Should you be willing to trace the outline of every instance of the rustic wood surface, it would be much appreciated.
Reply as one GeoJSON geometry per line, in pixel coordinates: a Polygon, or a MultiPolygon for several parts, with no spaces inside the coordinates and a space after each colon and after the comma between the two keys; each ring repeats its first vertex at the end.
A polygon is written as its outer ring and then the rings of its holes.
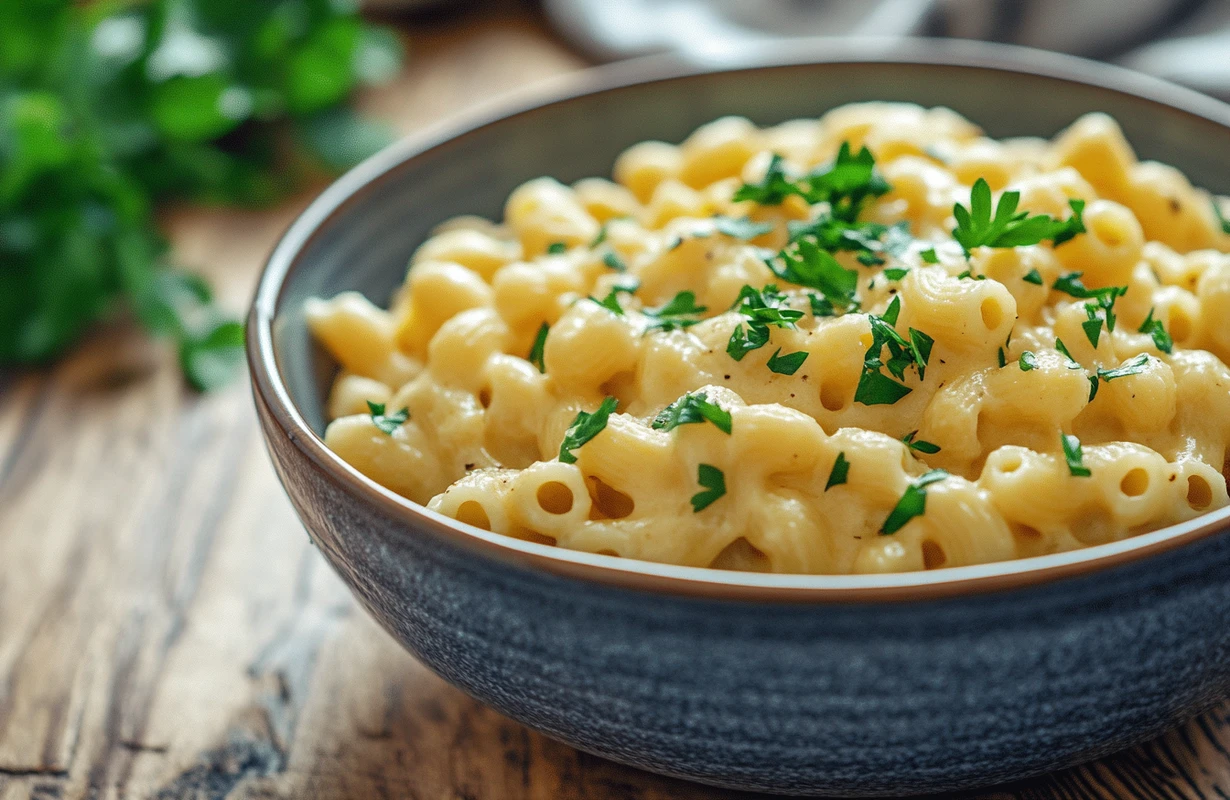
{"type": "MultiPolygon", "coordinates": [[[[512,723],[446,684],[404,652],[366,617],[309,543],[278,485],[259,438],[246,384],[201,398],[184,388],[170,353],[122,327],[104,329],[50,370],[0,375],[0,800],[139,798],[474,798],[581,798],[639,800],[744,796],[663,779],[583,754],[512,723]]],[[[553,40],[525,6],[482,7],[462,16],[405,24],[410,55],[404,75],[394,84],[362,99],[366,109],[409,131],[498,93],[583,66],[581,58],[553,40]]],[[[1230,707],[1224,707],[1150,744],[1079,769],[977,795],[986,798],[1226,798],[1230,792],[1230,707]]],[[[167,215],[178,259],[209,273],[228,307],[243,309],[268,248],[306,198],[266,213],[185,210],[167,215]]]]}

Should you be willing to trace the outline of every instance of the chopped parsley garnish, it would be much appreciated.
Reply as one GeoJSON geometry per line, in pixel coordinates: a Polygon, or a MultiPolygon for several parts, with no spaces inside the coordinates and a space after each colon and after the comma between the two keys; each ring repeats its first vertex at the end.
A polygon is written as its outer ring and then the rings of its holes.
{"type": "Polygon", "coordinates": [[[856,154],[852,154],[848,142],[843,142],[834,162],[797,179],[790,178],[786,173],[781,156],[774,154],[762,180],[755,184],[744,184],[733,195],[734,202],[751,201],[764,205],[779,205],[790,195],[798,195],[811,205],[823,202],[829,203],[832,215],[838,219],[854,222],[867,199],[888,193],[890,187],[875,167],[874,157],[865,146],[856,154]]]}
{"type": "Polygon", "coordinates": [[[1161,320],[1153,318],[1154,309],[1150,308],[1147,316],[1137,332],[1150,334],[1155,345],[1160,351],[1169,354],[1173,349],[1173,341],[1171,337],[1166,331],[1161,320]]]}
{"type": "Polygon", "coordinates": [[[829,253],[810,240],[805,238],[782,250],[777,257],[783,263],[780,267],[774,258],[765,262],[776,276],[784,281],[820,291],[834,307],[849,310],[858,306],[856,297],[858,273],[845,268],[829,253]]]}
{"type": "Polygon", "coordinates": [[[1100,340],[1100,335],[1104,319],[1097,314],[1097,307],[1092,304],[1086,304],[1085,308],[1088,319],[1080,324],[1091,345],[1096,348],[1100,340]]]}
{"type": "Polygon", "coordinates": [[[1031,371],[1037,368],[1037,364],[1035,355],[1033,352],[1026,350],[1021,355],[1018,362],[1020,370],[1023,372],[1031,371]]]}
{"type": "Polygon", "coordinates": [[[1091,477],[1091,470],[1083,465],[1083,455],[1081,443],[1077,437],[1072,435],[1061,434],[1061,444],[1070,475],[1077,477],[1091,477]]]}
{"type": "Polygon", "coordinates": [[[754,222],[747,216],[737,219],[720,215],[714,217],[715,225],[718,232],[730,237],[743,240],[749,240],[772,231],[774,226],[770,223],[754,222]]]}
{"type": "Polygon", "coordinates": [[[902,440],[911,451],[916,451],[928,454],[934,454],[940,452],[941,448],[933,443],[922,440],[916,440],[917,430],[907,434],[902,440]]]}
{"type": "Polygon", "coordinates": [[[688,393],[679,398],[660,412],[652,423],[652,429],[669,431],[681,425],[708,421],[728,435],[732,430],[732,418],[730,412],[711,402],[701,393],[688,393]]]}
{"type": "Polygon", "coordinates": [[[968,279],[971,280],[986,280],[986,275],[974,275],[970,269],[967,269],[956,276],[958,280],[968,279]]]}
{"type": "Polygon", "coordinates": [[[764,346],[768,343],[770,336],[768,327],[751,325],[746,327],[741,323],[733,330],[727,345],[727,352],[734,360],[739,361],[748,353],[764,346]]]}
{"type": "Polygon", "coordinates": [[[594,239],[589,244],[590,249],[593,249],[597,247],[605,241],[607,237],[609,221],[603,223],[594,239]]]}
{"type": "Polygon", "coordinates": [[[549,243],[546,252],[549,254],[560,254],[565,253],[568,249],[567,243],[560,241],[549,243]]]}
{"type": "Polygon", "coordinates": [[[1007,362],[1004,347],[999,347],[997,353],[997,362],[999,367],[1002,368],[1006,366],[1007,362]]]}
{"type": "Polygon", "coordinates": [[[1096,373],[1088,377],[1091,385],[1088,402],[1092,403],[1098,392],[1099,386],[1099,378],[1096,373]]]}
{"type": "Polygon", "coordinates": [[[1055,343],[1055,348],[1071,362],[1069,366],[1081,367],[1078,361],[1073,357],[1068,349],[1061,339],[1056,338],[1055,343]]]}
{"type": "Polygon", "coordinates": [[[830,488],[847,483],[850,464],[845,458],[844,451],[839,452],[835,461],[824,489],[827,492],[830,488]]]}
{"type": "Polygon", "coordinates": [[[618,254],[613,251],[607,251],[602,258],[603,263],[609,268],[618,272],[625,272],[627,268],[625,263],[621,259],[618,254]]]}
{"type": "Polygon", "coordinates": [[[597,410],[591,413],[583,411],[579,412],[565,433],[559,449],[559,461],[563,463],[574,463],[578,460],[572,451],[579,448],[597,436],[607,425],[610,414],[617,409],[618,401],[615,397],[606,397],[597,410]]]}
{"type": "Polygon", "coordinates": [[[692,496],[690,501],[696,514],[726,494],[726,487],[723,473],[719,468],[706,464],[698,464],[698,483],[704,490],[692,496]]]}
{"type": "Polygon", "coordinates": [[[813,293],[808,293],[807,296],[809,301],[810,309],[814,317],[830,317],[835,316],[837,312],[832,303],[825,297],[821,295],[813,293]]]}
{"type": "Polygon", "coordinates": [[[909,394],[913,390],[900,382],[904,377],[905,370],[911,366],[917,367],[920,381],[925,377],[925,370],[934,343],[932,338],[923,332],[910,328],[908,340],[896,331],[893,324],[896,320],[900,307],[899,298],[895,297],[883,316],[868,315],[873,341],[865,356],[863,369],[854,397],[855,401],[865,405],[892,404],[909,394]],[[886,362],[882,360],[882,349],[888,347],[890,357],[886,362]],[[880,371],[882,365],[898,380],[883,375],[880,371]]]}
{"type": "Polygon", "coordinates": [[[612,288],[606,296],[600,300],[590,295],[588,299],[608,310],[618,316],[625,316],[624,310],[618,301],[617,295],[621,289],[616,288],[612,288]]]}
{"type": "Polygon", "coordinates": [[[776,352],[768,359],[767,366],[770,371],[778,374],[793,375],[806,360],[809,354],[807,351],[799,351],[780,356],[781,351],[779,347],[776,352]]]}
{"type": "Polygon", "coordinates": [[[803,312],[787,307],[787,298],[778,291],[776,286],[769,285],[760,290],[744,284],[732,308],[746,318],[746,326],[741,323],[732,331],[727,348],[728,354],[737,361],[749,352],[764,346],[769,340],[768,326],[795,328],[794,323],[803,316],[803,312]]]}
{"type": "Polygon", "coordinates": [[[1041,286],[1044,282],[1042,276],[1036,268],[1033,268],[1021,278],[1023,281],[1032,284],[1041,286]]]}
{"type": "Polygon", "coordinates": [[[409,419],[409,413],[407,408],[403,408],[392,414],[386,414],[385,404],[376,403],[366,401],[373,424],[384,433],[391,436],[395,430],[409,419]]]}
{"type": "Polygon", "coordinates": [[[1142,373],[1146,369],[1149,362],[1149,356],[1143,353],[1114,369],[1097,369],[1097,376],[1107,382],[1118,378],[1142,373]]]}
{"type": "Polygon", "coordinates": [[[967,255],[974,247],[983,246],[1003,248],[1032,245],[1048,239],[1057,247],[1085,230],[1082,215],[1085,203],[1081,200],[1070,200],[1069,205],[1074,214],[1066,220],[1057,220],[1045,214],[1030,215],[1028,211],[1016,211],[1021,195],[1016,191],[1003,192],[992,217],[991,201],[992,197],[991,189],[985,179],[979,178],[972,187],[969,209],[959,203],[955,204],[953,212],[958,224],[952,233],[967,255]]]}
{"type": "Polygon", "coordinates": [[[900,280],[909,272],[909,268],[888,268],[883,271],[883,274],[887,279],[895,281],[900,280]]]}
{"type": "Polygon", "coordinates": [[[1081,280],[1083,272],[1071,272],[1061,276],[1053,283],[1052,288],[1078,299],[1096,299],[1100,301],[1105,297],[1116,298],[1127,293],[1127,286],[1113,286],[1096,289],[1088,289],[1081,280]]]}
{"type": "Polygon", "coordinates": [[[1211,200],[1215,216],[1220,224],[1223,233],[1230,235],[1230,218],[1227,218],[1223,212],[1217,198],[1213,197],[1211,200]]]}
{"type": "Polygon", "coordinates": [[[939,264],[939,259],[934,247],[921,251],[919,254],[923,262],[930,264],[939,264]]]}
{"type": "Polygon", "coordinates": [[[898,258],[903,255],[912,241],[908,222],[902,221],[891,226],[873,222],[860,222],[838,219],[825,211],[812,221],[804,222],[788,221],[789,241],[793,242],[804,238],[813,239],[818,246],[829,252],[847,251],[856,253],[857,260],[865,266],[877,266],[885,263],[887,254],[898,258]]]}
{"type": "Polygon", "coordinates": [[[1065,274],[1056,280],[1052,288],[1079,299],[1092,299],[1094,302],[1084,304],[1088,319],[1081,325],[1093,347],[1097,347],[1103,322],[1105,323],[1107,330],[1113,332],[1116,322],[1114,307],[1116,300],[1127,292],[1128,286],[1113,286],[1096,289],[1088,289],[1080,279],[1083,273],[1075,272],[1065,274]]]}
{"type": "Polygon", "coordinates": [[[528,356],[528,360],[536,366],[540,373],[545,373],[544,355],[545,343],[549,330],[549,323],[543,322],[537,332],[531,349],[528,356]]]}
{"type": "Polygon", "coordinates": [[[926,487],[949,476],[945,470],[939,469],[933,469],[913,480],[885,521],[879,532],[883,535],[890,535],[896,533],[912,519],[925,513],[926,487]]]}
{"type": "Polygon", "coordinates": [[[666,331],[685,328],[703,321],[699,315],[708,309],[704,306],[697,306],[695,302],[695,294],[691,291],[681,291],[667,303],[660,307],[643,309],[642,313],[656,320],[648,326],[647,330],[658,329],[666,331]]]}

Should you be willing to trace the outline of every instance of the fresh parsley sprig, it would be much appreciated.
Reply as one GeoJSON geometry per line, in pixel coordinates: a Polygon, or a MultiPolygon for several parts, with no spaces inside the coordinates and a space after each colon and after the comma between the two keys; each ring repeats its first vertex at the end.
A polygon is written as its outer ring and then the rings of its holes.
{"type": "Polygon", "coordinates": [[[751,201],[764,205],[778,205],[791,195],[801,196],[811,206],[822,202],[829,203],[832,217],[852,222],[856,220],[865,202],[870,198],[881,196],[889,191],[891,187],[876,168],[874,155],[864,146],[854,155],[848,142],[843,142],[834,162],[797,179],[791,179],[786,173],[781,155],[774,154],[762,180],[754,184],[745,184],[736,191],[733,198],[736,202],[751,201]]]}
{"type": "Polygon", "coordinates": [[[927,454],[936,454],[942,450],[939,446],[927,441],[915,439],[919,431],[915,430],[907,434],[902,440],[911,451],[921,452],[927,454]]]}
{"type": "Polygon", "coordinates": [[[1145,371],[1150,361],[1150,355],[1142,353],[1132,359],[1115,368],[1109,369],[1097,369],[1097,375],[1102,381],[1109,382],[1118,378],[1139,374],[1145,371]]]}
{"type": "Polygon", "coordinates": [[[1073,435],[1061,434],[1061,446],[1071,477],[1091,477],[1091,470],[1083,465],[1083,453],[1081,443],[1077,437],[1073,435]]]}
{"type": "Polygon", "coordinates": [[[1154,308],[1151,307],[1145,320],[1139,328],[1137,332],[1150,334],[1155,346],[1162,352],[1169,354],[1173,349],[1173,339],[1167,332],[1161,320],[1154,318],[1154,308]]]}
{"type": "Polygon", "coordinates": [[[578,460],[572,451],[581,447],[593,439],[606,428],[611,413],[615,412],[618,406],[618,399],[608,396],[603,400],[598,409],[591,413],[583,411],[579,412],[565,433],[560,446],[558,458],[561,463],[574,463],[578,460]]]}
{"type": "Polygon", "coordinates": [[[882,316],[868,315],[873,341],[865,355],[864,364],[854,399],[865,405],[892,404],[911,393],[912,389],[900,382],[904,380],[905,371],[912,366],[917,368],[920,380],[924,378],[934,342],[930,336],[913,328],[908,329],[908,339],[896,331],[895,326],[900,310],[900,298],[895,296],[882,316]],[[896,379],[883,375],[880,371],[881,367],[887,368],[896,379]],[[884,348],[888,349],[889,357],[886,362],[882,358],[884,348]]]}
{"type": "Polygon", "coordinates": [[[787,307],[788,299],[778,291],[776,285],[769,285],[760,290],[745,284],[732,307],[747,320],[737,325],[731,334],[727,347],[727,353],[738,362],[747,354],[767,344],[770,338],[769,327],[794,328],[797,321],[803,316],[803,312],[787,307]]]}
{"type": "Polygon", "coordinates": [[[698,513],[726,494],[727,491],[723,471],[716,467],[708,464],[698,464],[698,483],[704,490],[692,496],[690,500],[694,513],[698,513]]]}
{"type": "Polygon", "coordinates": [[[395,430],[409,420],[409,410],[405,407],[392,414],[386,414],[386,405],[370,401],[366,401],[373,424],[387,435],[392,436],[395,430]]]}
{"type": "Polygon", "coordinates": [[[647,331],[658,329],[665,331],[687,328],[703,321],[701,314],[708,310],[706,306],[697,306],[694,291],[681,291],[665,304],[659,307],[642,309],[642,313],[654,320],[647,327],[647,331]]]}
{"type": "Polygon", "coordinates": [[[896,533],[912,519],[925,514],[926,496],[926,487],[950,476],[944,469],[932,469],[912,481],[881,527],[880,534],[889,535],[896,533]]]}
{"type": "Polygon", "coordinates": [[[699,393],[687,393],[669,405],[654,418],[651,427],[656,430],[670,431],[681,425],[708,422],[727,434],[732,433],[732,416],[729,412],[699,393]]]}
{"type": "Polygon", "coordinates": [[[1003,192],[992,216],[992,192],[985,179],[979,178],[972,187],[969,209],[959,203],[955,204],[953,211],[958,226],[953,230],[953,235],[967,255],[977,246],[1004,248],[1031,245],[1050,239],[1056,248],[1078,234],[1085,232],[1082,215],[1085,203],[1081,200],[1069,200],[1069,206],[1074,214],[1066,220],[1058,220],[1044,214],[1030,215],[1028,211],[1017,211],[1021,192],[1013,191],[1003,192]]]}
{"type": "Polygon", "coordinates": [[[834,257],[808,238],[803,238],[787,246],[775,258],[765,261],[771,270],[780,280],[819,291],[836,310],[851,311],[858,307],[857,293],[858,273],[843,267],[834,257]]]}

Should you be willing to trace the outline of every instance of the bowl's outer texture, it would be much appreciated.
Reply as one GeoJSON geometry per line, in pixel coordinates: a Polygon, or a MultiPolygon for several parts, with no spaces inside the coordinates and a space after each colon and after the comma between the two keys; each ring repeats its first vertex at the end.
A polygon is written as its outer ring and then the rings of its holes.
{"type": "MultiPolygon", "coordinates": [[[[949,790],[1018,778],[1096,757],[1158,733],[1230,693],[1230,536],[1218,534],[1141,561],[1022,589],[917,602],[819,603],[752,602],[643,593],[497,562],[371,501],[368,490],[306,452],[282,426],[259,387],[255,397],[275,465],[311,536],[367,608],[396,638],[441,675],[509,716],[588,751],[655,771],[731,787],[806,794],[867,795],[949,790]]],[[[996,135],[1052,135],[1086,110],[1115,114],[1141,155],[1176,165],[1216,191],[1230,190],[1230,135],[1225,127],[1130,95],[1047,77],[952,65],[840,63],[786,66],[676,78],[575,98],[465,133],[391,168],[336,208],[306,242],[278,295],[273,337],[278,369],[298,409],[318,432],[323,430],[322,391],[334,367],[312,345],[301,314],[304,299],[354,288],[385,304],[412,252],[435,224],[463,212],[498,217],[505,197],[520,182],[545,173],[565,181],[608,173],[616,154],[630,143],[651,138],[677,141],[702,122],[734,112],[763,124],[818,114],[845,102],[880,98],[954,107],[996,135]]]]}

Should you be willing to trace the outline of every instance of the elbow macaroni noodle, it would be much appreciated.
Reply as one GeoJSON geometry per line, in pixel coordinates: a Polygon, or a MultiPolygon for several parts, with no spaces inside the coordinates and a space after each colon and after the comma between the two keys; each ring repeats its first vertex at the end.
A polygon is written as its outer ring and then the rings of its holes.
{"type": "Polygon", "coordinates": [[[568,187],[548,178],[530,180],[510,195],[502,224],[464,217],[445,224],[417,250],[404,287],[386,312],[354,292],[308,303],[307,316],[314,335],[342,366],[328,401],[327,445],[355,468],[395,492],[463,522],[514,537],[597,553],[684,565],[799,573],[899,572],[1023,558],[1114,541],[1226,506],[1230,429],[1230,235],[1214,204],[1230,217],[1230,201],[1195,188],[1171,166],[1138,161],[1114,120],[1087,114],[1055,138],[996,141],[950,110],[869,102],[764,129],[733,116],[705,125],[679,145],[650,141],[630,147],[614,164],[614,182],[591,177],[568,187]],[[775,167],[795,176],[832,163],[842,144],[870,150],[887,185],[856,208],[866,223],[909,224],[906,242],[860,264],[853,248],[833,253],[842,268],[856,271],[858,309],[831,314],[771,263],[796,226],[833,209],[792,194],[776,202],[733,199],[743,184],[760,184],[775,167]],[[1084,231],[1061,242],[963,249],[954,238],[954,204],[968,205],[979,178],[996,194],[1019,192],[1020,209],[1064,221],[1082,199],[1084,231]],[[909,391],[894,402],[862,403],[862,381],[884,345],[887,326],[909,341],[911,328],[931,341],[925,366],[894,376],[909,391]],[[769,286],[770,306],[798,313],[795,321],[763,326],[768,341],[737,359],[727,352],[732,335],[756,335],[740,291],[769,286]],[[673,427],[654,419],[690,392],[694,419],[673,427]],[[382,406],[410,417],[387,434],[372,417],[382,406]],[[1053,287],[1076,271],[1092,300],[1053,287]],[[1127,287],[1107,309],[1097,305],[1106,287],[1127,287]],[[608,396],[619,403],[602,425],[600,403],[608,396]]]}

